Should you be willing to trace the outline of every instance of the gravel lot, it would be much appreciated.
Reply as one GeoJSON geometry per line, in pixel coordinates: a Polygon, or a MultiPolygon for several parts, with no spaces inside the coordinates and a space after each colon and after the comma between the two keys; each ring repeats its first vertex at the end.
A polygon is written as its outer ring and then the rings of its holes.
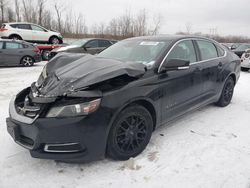
{"type": "Polygon", "coordinates": [[[126,162],[113,161],[108,159],[103,160],[86,164],[70,164],[60,163],[49,160],[42,160],[31,158],[27,150],[14,143],[12,139],[7,133],[5,119],[8,115],[8,105],[10,98],[20,90],[29,85],[37,79],[43,66],[47,62],[37,63],[34,67],[26,68],[22,67],[12,68],[0,68],[0,143],[1,147],[0,154],[0,188],[58,188],[103,187],[169,187],[186,188],[190,187],[195,188],[250,188],[250,182],[250,77],[250,73],[241,72],[241,77],[235,89],[235,93],[231,105],[225,108],[221,108],[211,105],[189,114],[175,122],[167,126],[161,127],[154,132],[150,143],[145,151],[136,158],[126,162]]]}

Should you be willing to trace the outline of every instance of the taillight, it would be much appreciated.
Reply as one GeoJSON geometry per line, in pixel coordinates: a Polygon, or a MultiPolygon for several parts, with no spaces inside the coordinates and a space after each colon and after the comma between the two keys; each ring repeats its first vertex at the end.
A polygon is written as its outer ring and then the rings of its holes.
{"type": "Polygon", "coordinates": [[[40,54],[40,52],[39,48],[35,47],[33,50],[34,52],[38,54],[39,52],[40,54]]]}
{"type": "Polygon", "coordinates": [[[0,32],[3,32],[8,30],[9,29],[1,28],[0,27],[0,32]]]}

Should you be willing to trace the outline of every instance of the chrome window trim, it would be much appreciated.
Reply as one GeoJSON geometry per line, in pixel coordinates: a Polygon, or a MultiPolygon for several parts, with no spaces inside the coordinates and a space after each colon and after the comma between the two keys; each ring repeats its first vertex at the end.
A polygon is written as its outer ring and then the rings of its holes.
{"type": "MultiPolygon", "coordinates": [[[[169,54],[173,49],[175,46],[181,42],[191,40],[189,41],[196,40],[201,40],[213,43],[215,45],[217,44],[215,43],[219,44],[218,42],[214,41],[211,41],[207,39],[197,38],[185,38],[187,39],[182,39],[175,42],[175,43],[170,49],[163,59],[159,67],[158,66],[158,71],[156,72],[160,73],[160,71],[164,62],[167,58],[169,54]]],[[[213,58],[205,60],[194,62],[189,64],[192,65],[193,65],[206,62],[209,61],[219,59],[226,57],[227,53],[227,51],[223,48],[222,48],[224,51],[224,55],[216,58],[213,58]]],[[[215,47],[216,49],[216,46],[215,47]]]]}

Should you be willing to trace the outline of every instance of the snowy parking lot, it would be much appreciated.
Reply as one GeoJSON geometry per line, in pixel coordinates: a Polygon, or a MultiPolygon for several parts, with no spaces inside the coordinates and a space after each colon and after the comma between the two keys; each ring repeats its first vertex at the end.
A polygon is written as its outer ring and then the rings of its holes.
{"type": "Polygon", "coordinates": [[[36,80],[46,62],[42,62],[37,64],[33,67],[0,68],[0,75],[0,178],[0,188],[60,188],[101,187],[137,187],[142,187],[199,188],[250,188],[250,73],[242,72],[240,79],[236,87],[232,102],[227,108],[221,108],[211,105],[191,113],[167,126],[163,126],[155,131],[149,144],[145,151],[137,157],[128,161],[114,161],[107,159],[100,161],[84,164],[69,164],[61,163],[50,160],[43,160],[31,158],[28,151],[15,143],[7,132],[6,127],[5,119],[8,115],[8,103],[13,95],[36,80]]]}

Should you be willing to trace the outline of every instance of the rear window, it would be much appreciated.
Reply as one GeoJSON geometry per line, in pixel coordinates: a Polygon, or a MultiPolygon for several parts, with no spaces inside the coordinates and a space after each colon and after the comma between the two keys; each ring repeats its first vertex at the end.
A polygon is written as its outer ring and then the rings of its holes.
{"type": "Polygon", "coordinates": [[[197,40],[197,42],[201,55],[202,60],[206,60],[211,59],[219,57],[218,56],[217,50],[214,44],[210,42],[201,40],[197,40]]]}
{"type": "Polygon", "coordinates": [[[18,24],[10,24],[10,27],[14,28],[18,28],[18,24]]]}
{"type": "Polygon", "coordinates": [[[225,50],[218,46],[216,46],[217,48],[219,57],[221,57],[225,55],[225,50]]]}
{"type": "Polygon", "coordinates": [[[19,43],[11,42],[6,42],[5,47],[5,49],[18,49],[23,48],[23,45],[19,43]]]}
{"type": "Polygon", "coordinates": [[[31,30],[31,28],[29,24],[18,24],[17,23],[16,28],[27,30],[31,30]]]}

